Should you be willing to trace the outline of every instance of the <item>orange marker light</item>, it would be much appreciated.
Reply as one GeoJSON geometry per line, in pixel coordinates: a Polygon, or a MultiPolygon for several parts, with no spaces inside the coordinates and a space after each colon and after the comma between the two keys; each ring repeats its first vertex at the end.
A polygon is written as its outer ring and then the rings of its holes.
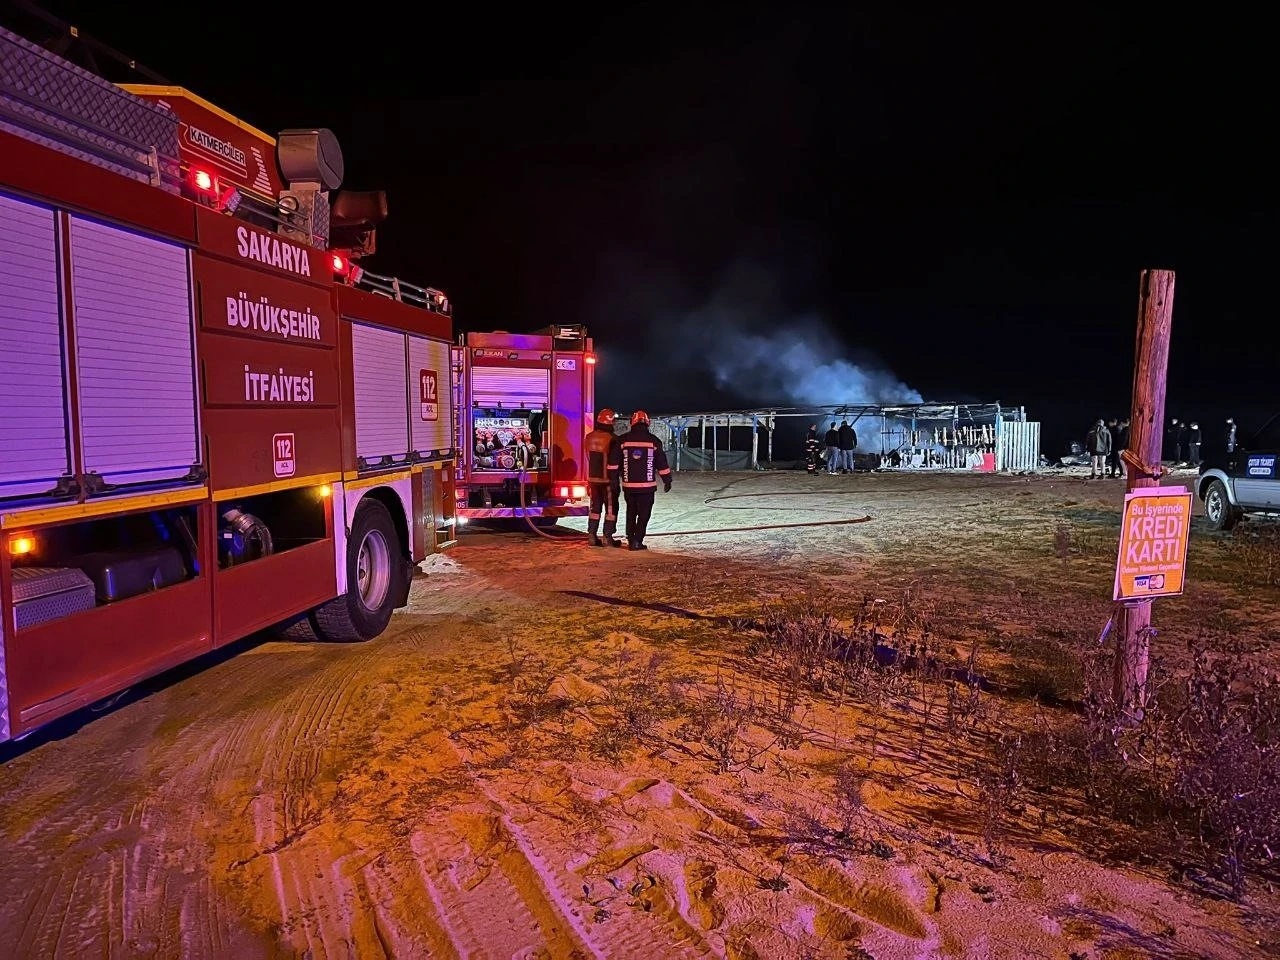
{"type": "Polygon", "coordinates": [[[14,556],[22,556],[31,553],[35,548],[35,541],[33,537],[21,536],[10,539],[10,553],[14,556]]]}

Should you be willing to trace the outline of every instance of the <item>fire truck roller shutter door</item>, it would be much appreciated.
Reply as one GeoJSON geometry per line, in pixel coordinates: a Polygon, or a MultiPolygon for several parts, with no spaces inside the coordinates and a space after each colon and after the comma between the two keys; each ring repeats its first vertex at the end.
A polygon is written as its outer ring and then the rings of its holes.
{"type": "Polygon", "coordinates": [[[445,342],[409,335],[409,402],[412,448],[423,458],[434,452],[451,448],[452,416],[452,392],[450,378],[450,345],[445,342]],[[435,374],[426,385],[422,382],[424,371],[435,374]],[[430,391],[435,399],[424,397],[424,391],[430,391]]]}
{"type": "Polygon", "coordinates": [[[58,276],[58,263],[54,214],[53,210],[0,195],[0,498],[37,494],[50,490],[69,469],[58,276]]]}
{"type": "Polygon", "coordinates": [[[509,409],[545,409],[548,404],[550,393],[550,370],[546,368],[477,367],[472,368],[472,397],[475,404],[481,407],[509,409]]]}
{"type": "Polygon", "coordinates": [[[409,432],[406,334],[361,323],[352,323],[352,336],[357,456],[372,464],[386,457],[395,463],[407,460],[410,447],[409,432]]]}
{"type": "Polygon", "coordinates": [[[199,459],[190,282],[187,250],[182,246],[73,215],[70,228],[72,285],[81,436],[85,471],[99,473],[109,484],[172,480],[185,476],[199,459]]]}

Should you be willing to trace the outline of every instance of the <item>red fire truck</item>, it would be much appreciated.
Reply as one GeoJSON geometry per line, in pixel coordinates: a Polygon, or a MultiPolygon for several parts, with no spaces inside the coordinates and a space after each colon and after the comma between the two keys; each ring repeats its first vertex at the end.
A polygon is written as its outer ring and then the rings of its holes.
{"type": "Polygon", "coordinates": [[[458,456],[456,479],[457,515],[460,522],[529,518],[537,526],[552,526],[562,517],[588,514],[583,443],[593,421],[595,354],[583,326],[560,325],[531,334],[471,333],[461,336],[453,352],[453,386],[458,456]]]}
{"type": "Polygon", "coordinates": [[[118,87],[8,32],[0,31],[0,742],[191,658],[275,624],[288,623],[326,640],[360,640],[378,635],[407,598],[413,565],[453,542],[457,422],[453,410],[452,317],[443,293],[360,270],[386,212],[384,194],[341,192],[342,156],[327,130],[297,130],[271,138],[179,87],[118,87]]]}

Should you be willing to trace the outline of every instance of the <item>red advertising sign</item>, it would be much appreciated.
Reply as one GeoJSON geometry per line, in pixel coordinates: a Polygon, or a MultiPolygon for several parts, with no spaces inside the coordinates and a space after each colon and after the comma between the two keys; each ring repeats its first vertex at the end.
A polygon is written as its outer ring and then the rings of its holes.
{"type": "Polygon", "coordinates": [[[296,472],[296,452],[295,435],[291,433],[279,433],[274,435],[273,442],[274,475],[278,478],[292,477],[296,472]]]}
{"type": "Polygon", "coordinates": [[[437,421],[439,408],[437,386],[437,375],[434,370],[426,369],[420,369],[419,379],[420,387],[420,418],[424,421],[437,421]]]}

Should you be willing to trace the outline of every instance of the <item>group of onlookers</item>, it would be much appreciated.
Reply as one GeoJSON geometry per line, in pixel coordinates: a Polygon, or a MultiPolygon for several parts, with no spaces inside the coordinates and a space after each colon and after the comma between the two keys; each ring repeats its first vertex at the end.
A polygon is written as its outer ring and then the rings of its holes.
{"type": "MultiPolygon", "coordinates": [[[[1085,451],[1090,457],[1091,479],[1125,476],[1120,453],[1129,447],[1130,420],[1113,418],[1105,421],[1099,418],[1086,437],[1085,451]]],[[[1165,431],[1163,447],[1163,460],[1177,467],[1199,468],[1204,435],[1197,421],[1188,422],[1174,417],[1165,431]]],[[[1227,451],[1233,453],[1236,443],[1236,425],[1233,418],[1227,418],[1224,437],[1227,451]]]]}

